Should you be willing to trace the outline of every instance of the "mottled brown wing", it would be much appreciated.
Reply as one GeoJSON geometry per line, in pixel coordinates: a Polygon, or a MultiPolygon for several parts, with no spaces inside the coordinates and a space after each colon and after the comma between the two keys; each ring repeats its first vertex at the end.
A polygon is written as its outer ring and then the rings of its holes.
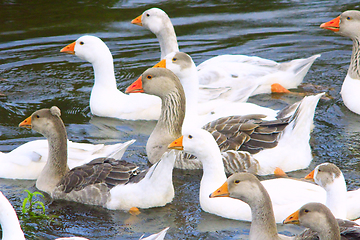
{"type": "Polygon", "coordinates": [[[253,115],[224,117],[216,120],[205,125],[203,128],[211,133],[217,142],[221,151],[233,150],[238,151],[246,151],[252,154],[254,154],[264,149],[276,147],[278,143],[279,136],[290,122],[290,117],[268,121],[262,119],[265,115],[257,115],[253,115]]]}
{"type": "Polygon", "coordinates": [[[97,158],[86,164],[72,169],[65,175],[59,183],[58,186],[61,191],[68,193],[74,190],[77,191],[82,189],[89,185],[99,183],[105,183],[110,189],[116,185],[121,184],[125,184],[133,177],[139,173],[138,167],[135,164],[127,162],[123,160],[116,160],[112,158],[97,158]]]}

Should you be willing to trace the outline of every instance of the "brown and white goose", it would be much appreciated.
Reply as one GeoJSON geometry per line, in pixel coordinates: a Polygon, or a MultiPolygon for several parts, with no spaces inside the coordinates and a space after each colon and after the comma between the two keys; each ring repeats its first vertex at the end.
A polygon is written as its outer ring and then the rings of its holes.
{"type": "MultiPolygon", "coordinates": [[[[291,171],[308,167],[312,158],[309,144],[310,134],[315,109],[321,94],[317,95],[306,97],[297,104],[293,115],[271,121],[262,120],[263,115],[234,116],[221,118],[202,127],[212,133],[222,152],[225,168],[227,172],[248,171],[262,175],[272,174],[277,166],[286,171],[291,171]]],[[[167,146],[175,139],[181,136],[181,129],[185,112],[185,94],[178,77],[168,69],[153,68],[145,71],[139,79],[126,89],[127,93],[143,92],[159,96],[162,100],[162,111],[158,122],[147,143],[146,149],[150,163],[155,163],[166,150],[167,146]]],[[[188,156],[181,155],[176,162],[176,167],[190,169],[201,168],[201,162],[195,159],[188,161],[188,156]]]]}
{"type": "MultiPolygon", "coordinates": [[[[259,57],[242,55],[221,55],[210,59],[202,63],[197,67],[200,83],[209,88],[221,88],[226,95],[226,99],[231,100],[238,100],[243,91],[252,95],[271,92],[271,86],[275,83],[282,85],[285,89],[295,88],[300,84],[313,63],[321,55],[315,55],[305,59],[297,59],[289,62],[281,63],[259,57]]],[[[170,53],[179,51],[176,34],[170,19],[164,11],[158,8],[152,8],[145,11],[137,18],[133,19],[131,23],[145,27],[155,34],[160,44],[161,54],[161,60],[170,53]]],[[[206,88],[202,88],[201,91],[208,92],[206,88]]],[[[224,98],[223,93],[217,98],[224,98]]],[[[212,95],[208,96],[212,98],[216,96],[212,95]]],[[[206,101],[210,99],[203,99],[206,101]]]]}
{"type": "Polygon", "coordinates": [[[336,18],[328,22],[324,23],[319,26],[322,28],[327,29],[344,36],[351,38],[353,42],[352,54],[349,68],[345,79],[342,85],[341,92],[340,92],[344,103],[347,108],[356,114],[360,114],[360,93],[359,95],[360,87],[360,65],[359,67],[360,58],[360,11],[354,10],[350,10],[344,12],[336,18]]]}
{"type": "Polygon", "coordinates": [[[297,239],[318,239],[316,236],[317,234],[320,240],[351,240],[360,239],[360,226],[353,222],[347,221],[337,220],[329,209],[323,203],[311,202],[313,203],[308,203],[303,206],[297,211],[290,215],[284,220],[283,224],[298,224],[302,226],[306,227],[312,230],[312,231],[305,230],[297,239]]]}
{"type": "Polygon", "coordinates": [[[98,158],[93,160],[87,164],[74,168],[69,171],[67,164],[67,136],[65,127],[60,117],[61,113],[58,107],[54,106],[49,109],[43,109],[36,111],[29,117],[19,124],[19,126],[33,129],[46,137],[49,145],[49,158],[44,168],[36,182],[36,188],[47,193],[53,198],[74,201],[86,204],[97,205],[110,209],[119,209],[128,210],[132,207],[147,208],[159,206],[163,206],[172,200],[174,196],[174,191],[172,181],[172,174],[175,158],[175,154],[171,152],[164,155],[162,159],[156,164],[146,171],[140,172],[135,164],[130,163],[123,160],[117,160],[110,158],[98,158]]]}
{"type": "MultiPolygon", "coordinates": [[[[306,230],[298,235],[291,237],[285,236],[277,233],[276,224],[274,218],[274,213],[271,204],[272,200],[264,187],[258,179],[253,175],[249,173],[235,173],[227,179],[225,183],[219,188],[210,194],[209,198],[227,197],[241,200],[250,205],[252,216],[252,221],[250,231],[250,240],[256,240],[261,239],[268,240],[283,239],[310,240],[308,239],[333,240],[340,239],[340,234],[338,222],[337,222],[329,209],[321,203],[307,203],[300,209],[304,209],[303,212],[310,213],[310,209],[314,212],[307,216],[301,215],[300,224],[310,228],[313,231],[306,230]],[[333,238],[327,238],[330,234],[333,238]],[[323,214],[323,209],[327,213],[323,214]]],[[[353,222],[347,221],[340,221],[342,239],[358,239],[359,235],[359,228],[353,222]]],[[[298,223],[295,215],[288,217],[283,223],[298,223]]]]}

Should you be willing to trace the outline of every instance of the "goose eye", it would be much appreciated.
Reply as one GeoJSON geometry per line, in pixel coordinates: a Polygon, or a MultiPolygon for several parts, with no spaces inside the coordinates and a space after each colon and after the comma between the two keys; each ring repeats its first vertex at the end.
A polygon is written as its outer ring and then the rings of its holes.
{"type": "Polygon", "coordinates": [[[152,75],[147,75],[146,78],[150,80],[152,79],[152,75]]]}
{"type": "Polygon", "coordinates": [[[306,213],[311,212],[307,209],[305,209],[304,212],[306,213]]]}
{"type": "Polygon", "coordinates": [[[147,13],[146,16],[149,17],[151,15],[147,13]]]}
{"type": "Polygon", "coordinates": [[[36,118],[40,118],[40,116],[38,115],[36,115],[36,118]]]}
{"type": "Polygon", "coordinates": [[[178,59],[174,57],[172,60],[174,62],[178,61],[176,60],[178,59]]]}
{"type": "Polygon", "coordinates": [[[240,182],[240,180],[234,180],[235,185],[236,184],[239,184],[240,182]]]}
{"type": "Polygon", "coordinates": [[[84,42],[82,41],[81,40],[80,45],[84,45],[84,42]]]}
{"type": "Polygon", "coordinates": [[[189,135],[188,138],[191,139],[194,137],[191,135],[189,135]]]}
{"type": "Polygon", "coordinates": [[[351,17],[348,17],[345,19],[350,20],[351,20],[351,17]]]}

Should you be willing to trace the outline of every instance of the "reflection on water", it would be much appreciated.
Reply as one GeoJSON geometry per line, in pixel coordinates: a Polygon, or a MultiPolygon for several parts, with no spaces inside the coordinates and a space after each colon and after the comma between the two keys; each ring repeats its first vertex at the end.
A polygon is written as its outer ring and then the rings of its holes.
{"type": "MultiPolygon", "coordinates": [[[[359,176],[359,117],[346,109],[340,98],[339,91],[349,63],[352,44],[350,40],[319,28],[319,24],[334,18],[344,10],[360,8],[358,4],[349,0],[341,1],[240,1],[162,1],[158,0],[148,1],[35,1],[7,0],[0,2],[0,151],[9,151],[28,141],[41,138],[40,134],[16,127],[18,123],[37,109],[54,105],[59,106],[71,140],[81,142],[104,143],[124,142],[133,138],[137,140],[128,150],[124,158],[139,164],[141,168],[148,167],[144,146],[156,122],[136,121],[124,121],[90,116],[88,104],[93,80],[93,71],[90,64],[74,56],[59,53],[60,49],[84,34],[91,34],[102,38],[112,51],[119,90],[123,90],[147,68],[155,64],[160,58],[158,43],[153,34],[144,28],[130,24],[131,20],[148,8],[156,6],[165,10],[171,18],[177,34],[181,50],[191,54],[196,64],[219,54],[241,54],[254,55],[279,61],[285,61],[321,53],[306,77],[305,82],[326,87],[332,99],[320,101],[315,118],[315,128],[312,135],[311,143],[313,148],[314,160],[309,169],[295,172],[294,176],[301,177],[319,163],[327,161],[335,163],[343,170],[350,189],[360,187],[359,176]]],[[[41,221],[37,223],[21,221],[28,239],[52,239],[56,237],[76,235],[97,239],[137,239],[143,234],[148,235],[170,226],[167,239],[247,239],[250,223],[228,220],[204,212],[199,208],[198,191],[202,171],[174,170],[174,181],[176,193],[174,202],[162,208],[143,210],[137,218],[120,211],[109,211],[101,208],[60,201],[52,202],[47,198],[47,213],[60,216],[55,222],[41,221]]],[[[35,190],[33,181],[19,181],[0,179],[0,188],[20,213],[23,189],[35,190]]],[[[264,94],[249,100],[276,109],[300,99],[300,97],[286,96],[276,99],[264,94]]],[[[302,228],[291,226],[279,226],[279,230],[289,235],[299,232],[302,228]]]]}

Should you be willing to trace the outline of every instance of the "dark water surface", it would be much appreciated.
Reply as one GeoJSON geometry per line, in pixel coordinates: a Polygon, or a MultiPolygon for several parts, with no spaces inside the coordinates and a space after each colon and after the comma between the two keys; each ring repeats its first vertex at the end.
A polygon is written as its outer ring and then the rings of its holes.
{"type": "MultiPolygon", "coordinates": [[[[148,167],[144,145],[156,122],[128,121],[91,117],[88,105],[91,88],[93,84],[93,71],[90,64],[73,56],[59,53],[60,49],[86,33],[100,37],[109,47],[114,57],[116,74],[119,89],[123,90],[146,69],[158,62],[160,56],[158,43],[154,35],[146,29],[130,24],[131,20],[148,8],[156,6],[166,11],[174,24],[181,50],[191,54],[196,64],[218,54],[239,54],[254,55],[279,61],[285,61],[321,53],[322,57],[315,61],[304,82],[325,87],[330,95],[331,100],[321,100],[317,108],[311,142],[314,160],[309,168],[292,174],[294,176],[303,176],[321,162],[334,162],[343,171],[350,189],[358,188],[360,171],[359,163],[360,117],[347,110],[342,103],[339,92],[349,64],[352,44],[350,40],[319,28],[320,23],[333,19],[345,10],[360,8],[350,0],[334,1],[293,0],[271,1],[254,0],[240,1],[89,1],[4,0],[0,2],[0,80],[0,146],[0,151],[9,151],[28,141],[41,138],[39,134],[16,126],[35,110],[56,105],[60,108],[71,140],[80,142],[103,143],[124,142],[133,138],[137,140],[125,154],[125,159],[136,163],[143,167],[148,167]]],[[[143,234],[148,235],[170,226],[167,239],[247,239],[250,224],[221,218],[201,211],[198,200],[198,189],[202,171],[186,171],[174,170],[174,179],[176,194],[174,201],[165,207],[145,210],[136,218],[122,211],[111,211],[101,208],[66,202],[46,200],[46,214],[59,216],[55,221],[41,220],[34,222],[20,220],[27,239],[52,239],[56,237],[76,235],[96,239],[137,239],[143,234]]],[[[0,189],[10,200],[17,212],[21,213],[21,203],[25,195],[22,191],[26,189],[35,190],[33,181],[20,181],[0,179],[0,189]]],[[[301,96],[283,96],[279,100],[268,94],[251,98],[250,101],[277,108],[299,100],[301,96]]],[[[290,235],[299,232],[302,228],[279,225],[279,231],[290,235]]]]}

